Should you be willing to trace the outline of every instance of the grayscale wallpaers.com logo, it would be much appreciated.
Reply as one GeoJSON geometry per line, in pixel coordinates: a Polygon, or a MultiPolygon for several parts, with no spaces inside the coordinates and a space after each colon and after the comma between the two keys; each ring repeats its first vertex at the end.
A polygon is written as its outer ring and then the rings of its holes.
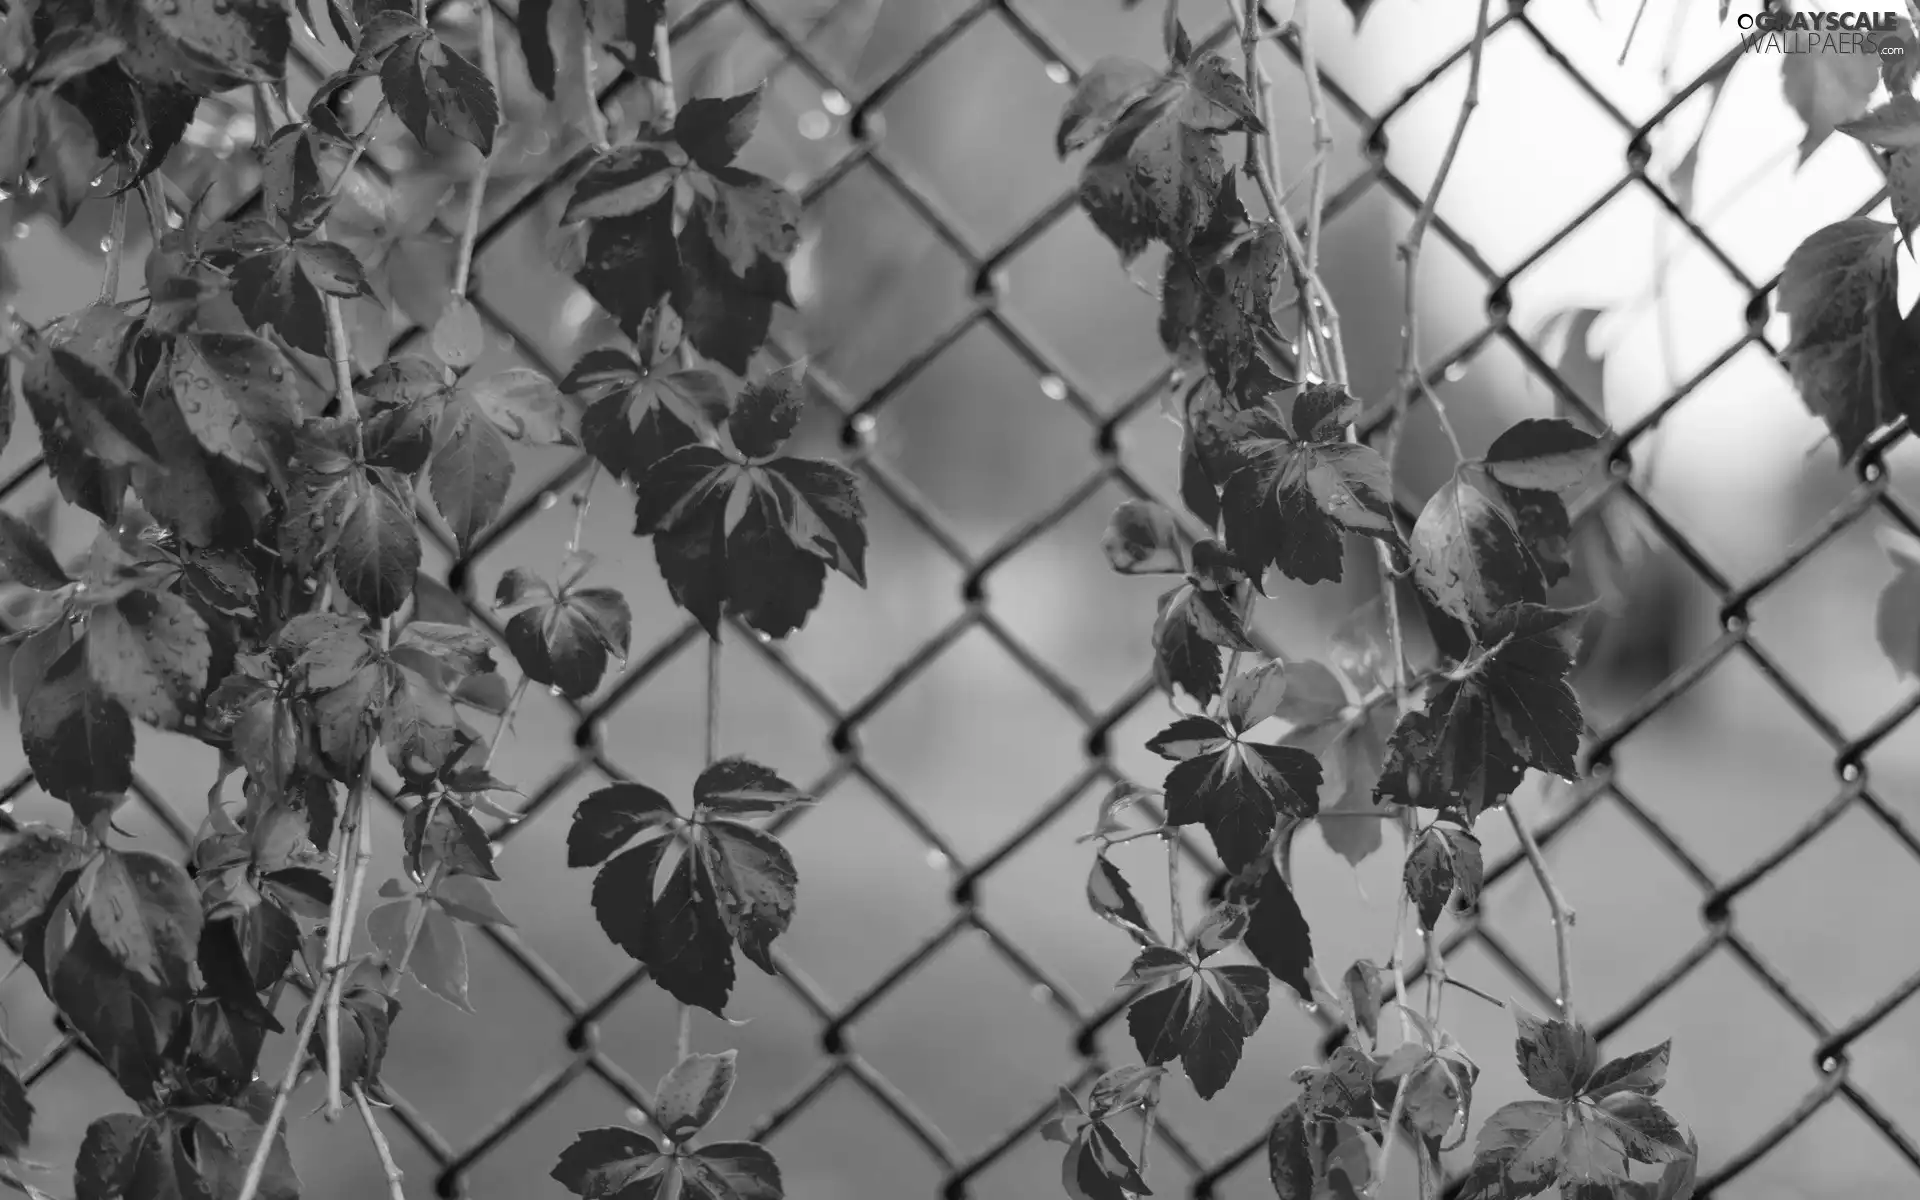
{"type": "Polygon", "coordinates": [[[1906,51],[1901,37],[1902,15],[1894,10],[1798,12],[1781,0],[1765,0],[1759,13],[1740,14],[1735,21],[1748,52],[1786,54],[1813,53],[1880,55],[1902,55],[1906,51]]]}

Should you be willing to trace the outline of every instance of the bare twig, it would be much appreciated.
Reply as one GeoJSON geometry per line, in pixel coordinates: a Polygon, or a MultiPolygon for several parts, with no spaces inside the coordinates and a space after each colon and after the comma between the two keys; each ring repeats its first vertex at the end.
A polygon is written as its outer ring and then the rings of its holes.
{"type": "Polygon", "coordinates": [[[681,1004],[679,1013],[676,1049],[676,1062],[683,1061],[691,1054],[692,1044],[693,1009],[691,1005],[681,1004]]]}
{"type": "Polygon", "coordinates": [[[297,1085],[308,1047],[324,1005],[324,992],[317,989],[309,1001],[294,1039],[288,1063],[275,1093],[269,1113],[244,1177],[242,1186],[235,1200],[256,1200],[274,1143],[284,1121],[291,1094],[297,1085]]]}
{"type": "Polygon", "coordinates": [[[327,1119],[334,1120],[344,1111],[340,1033],[340,1005],[347,973],[345,968],[352,941],[352,933],[372,856],[370,821],[366,820],[365,799],[371,776],[371,761],[363,761],[360,780],[350,787],[342,815],[339,860],[327,941],[325,973],[321,986],[326,1008],[327,1119]]]}
{"type": "Polygon", "coordinates": [[[1416,390],[1430,402],[1457,460],[1464,457],[1461,444],[1442,401],[1430,388],[1419,365],[1420,312],[1417,292],[1422,246],[1472,115],[1478,105],[1481,71],[1489,26],[1491,0],[1480,0],[1469,58],[1469,74],[1465,96],[1438,169],[1399,252],[1404,266],[1404,305],[1401,367],[1392,428],[1388,435],[1389,459],[1391,463],[1407,408],[1416,390]]]}
{"type": "MultiPolygon", "coordinates": [[[[479,232],[492,161],[489,153],[483,156],[470,185],[452,288],[454,296],[465,298],[469,288],[473,255],[479,232]]],[[[499,92],[499,67],[493,7],[489,2],[477,5],[480,17],[479,43],[482,71],[497,96],[499,92]]]]}
{"type": "Polygon", "coordinates": [[[1170,904],[1170,916],[1171,928],[1169,938],[1170,949],[1181,951],[1185,932],[1181,895],[1180,864],[1181,851],[1178,840],[1178,831],[1170,827],[1164,831],[1170,904]]]}
{"type": "Polygon", "coordinates": [[[1577,915],[1554,880],[1535,837],[1509,801],[1505,807],[1509,821],[1519,841],[1548,904],[1554,930],[1558,966],[1559,988],[1557,999],[1561,1019],[1572,1023],[1576,1018],[1573,998],[1569,931],[1577,915]]]}
{"type": "Polygon", "coordinates": [[[406,1200],[404,1188],[404,1173],[395,1160],[388,1140],[379,1125],[362,1084],[356,1082],[352,1087],[353,1097],[382,1166],[388,1185],[390,1200],[406,1200]]]}
{"type": "MultiPolygon", "coordinates": [[[[99,303],[110,306],[118,301],[121,267],[126,237],[127,213],[131,193],[123,190],[115,198],[108,231],[103,245],[105,260],[99,303]]],[[[119,174],[120,183],[124,188],[127,171],[123,166],[119,174]]],[[[155,229],[152,235],[156,241],[164,230],[155,229]]]]}
{"type": "MultiPolygon", "coordinates": [[[[1392,969],[1395,985],[1395,999],[1404,1041],[1414,1041],[1415,1032],[1407,1006],[1407,988],[1404,965],[1405,955],[1405,929],[1410,909],[1410,900],[1403,886],[1396,909],[1392,969]]],[[[1411,1076],[1410,1072],[1401,1077],[1377,1155],[1370,1192],[1374,1196],[1380,1195],[1387,1178],[1391,1159],[1391,1152],[1405,1104],[1407,1088],[1411,1076]]]]}
{"type": "Polygon", "coordinates": [[[336,197],[370,147],[377,125],[387,111],[388,103],[384,95],[377,103],[372,115],[350,145],[347,159],[328,188],[328,199],[336,197]]]}

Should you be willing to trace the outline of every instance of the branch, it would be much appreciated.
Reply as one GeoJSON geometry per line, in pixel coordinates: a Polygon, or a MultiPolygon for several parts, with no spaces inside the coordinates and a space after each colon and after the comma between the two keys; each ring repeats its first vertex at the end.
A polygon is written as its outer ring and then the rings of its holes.
{"type": "Polygon", "coordinates": [[[1419,365],[1420,310],[1416,291],[1423,243],[1472,115],[1479,102],[1479,86],[1489,23],[1491,0],[1480,0],[1469,58],[1469,74],[1466,93],[1440,165],[1399,253],[1405,267],[1403,333],[1400,380],[1388,442],[1390,463],[1410,399],[1417,389],[1432,405],[1457,461],[1465,455],[1442,400],[1430,388],[1419,365]]]}
{"type": "MultiPolygon", "coordinates": [[[[105,261],[99,302],[104,305],[114,305],[118,299],[122,258],[126,239],[127,212],[130,196],[124,189],[115,198],[108,231],[102,245],[105,261]]],[[[123,166],[119,174],[120,186],[125,187],[126,170],[123,166]]],[[[164,230],[156,228],[151,234],[156,243],[164,230]]]]}
{"type": "Polygon", "coordinates": [[[275,1092],[271,1107],[236,1200],[256,1200],[275,1138],[283,1123],[291,1094],[297,1084],[302,1066],[323,1005],[323,993],[317,988],[303,1014],[301,1025],[296,1033],[287,1067],[275,1092]]]}
{"type": "MultiPolygon", "coordinates": [[[[1408,894],[1402,884],[1396,909],[1395,944],[1392,960],[1396,1005],[1399,1010],[1403,1039],[1410,1042],[1414,1039],[1414,1031],[1407,1007],[1407,989],[1404,966],[1404,932],[1410,905],[1408,894]]],[[[1389,1117],[1383,1131],[1369,1190],[1370,1195],[1378,1196],[1388,1176],[1394,1139],[1404,1110],[1407,1090],[1411,1076],[1410,1072],[1401,1076],[1389,1117]]]]}
{"type": "Polygon", "coordinates": [[[1559,991],[1556,1001],[1560,1010],[1560,1018],[1570,1023],[1575,1021],[1571,972],[1571,955],[1569,931],[1577,915],[1554,880],[1536,839],[1509,802],[1505,806],[1506,813],[1548,904],[1554,929],[1559,979],[1559,991]]]}
{"type": "MultiPolygon", "coordinates": [[[[483,156],[470,186],[452,288],[454,296],[464,298],[468,290],[473,256],[480,226],[491,165],[491,154],[483,156]]],[[[480,32],[479,37],[482,70],[497,99],[499,95],[499,65],[495,34],[495,19],[492,4],[483,2],[477,5],[480,17],[480,32]]]]}
{"type": "Polygon", "coordinates": [[[353,1097],[378,1156],[388,1183],[390,1200],[406,1200],[404,1188],[404,1173],[395,1160],[388,1140],[379,1126],[362,1084],[356,1082],[352,1088],[353,1097]]]}
{"type": "Polygon", "coordinates": [[[353,929],[372,856],[371,827],[365,816],[365,798],[372,771],[371,754],[363,762],[359,780],[350,787],[342,815],[339,857],[321,988],[326,1010],[327,1119],[336,1120],[344,1110],[340,1034],[340,1005],[347,973],[344,968],[351,945],[353,929]]]}

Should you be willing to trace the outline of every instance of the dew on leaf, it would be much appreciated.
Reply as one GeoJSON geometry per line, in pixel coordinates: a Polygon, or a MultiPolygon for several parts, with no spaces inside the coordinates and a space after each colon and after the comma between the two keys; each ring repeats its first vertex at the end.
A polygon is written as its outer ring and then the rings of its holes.
{"type": "Polygon", "coordinates": [[[0,202],[9,201],[12,197],[12,192],[6,188],[0,187],[0,202]]]}
{"type": "Polygon", "coordinates": [[[558,684],[549,685],[548,691],[549,695],[555,698],[562,698],[564,695],[564,689],[558,684]]]}
{"type": "Polygon", "coordinates": [[[1049,374],[1042,377],[1039,382],[1040,389],[1045,396],[1052,400],[1061,401],[1065,400],[1068,394],[1067,383],[1059,375],[1049,374]]]}
{"type": "Polygon", "coordinates": [[[108,254],[112,253],[114,247],[114,243],[111,236],[103,236],[98,243],[101,254],[108,254]]]}
{"type": "Polygon", "coordinates": [[[821,106],[829,113],[836,116],[846,116],[851,110],[850,103],[843,93],[835,89],[830,89],[823,92],[821,96],[821,106]]]}
{"type": "Polygon", "coordinates": [[[167,225],[171,229],[178,229],[183,227],[184,223],[184,217],[179,213],[171,210],[167,212],[165,220],[167,225]]]}
{"type": "Polygon", "coordinates": [[[29,176],[26,181],[26,190],[29,195],[38,195],[43,186],[43,180],[37,177],[29,176]]]}
{"type": "Polygon", "coordinates": [[[650,1123],[646,1113],[638,1107],[630,1107],[625,1110],[624,1117],[629,1124],[640,1127],[644,1127],[650,1123]]]}
{"type": "Polygon", "coordinates": [[[798,119],[797,130],[802,137],[811,140],[821,140],[830,133],[832,126],[831,118],[825,113],[815,109],[802,114],[798,119]]]}

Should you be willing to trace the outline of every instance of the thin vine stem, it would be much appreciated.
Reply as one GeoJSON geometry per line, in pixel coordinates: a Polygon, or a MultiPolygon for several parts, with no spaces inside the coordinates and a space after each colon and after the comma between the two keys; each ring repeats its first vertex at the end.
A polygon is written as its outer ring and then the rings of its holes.
{"type": "Polygon", "coordinates": [[[1548,904],[1554,931],[1558,970],[1558,1004],[1560,1019],[1571,1023],[1576,1020],[1573,993],[1571,961],[1570,931],[1577,914],[1560,889],[1531,830],[1509,802],[1504,807],[1511,825],[1548,904]]]}
{"type": "MultiPolygon", "coordinates": [[[[1403,1038],[1408,1042],[1414,1041],[1415,1033],[1407,1004],[1407,988],[1404,965],[1405,957],[1405,930],[1411,903],[1403,886],[1396,908],[1392,970],[1395,985],[1395,997],[1403,1038]]],[[[1379,1196],[1388,1176],[1396,1133],[1404,1110],[1411,1071],[1401,1076],[1387,1123],[1383,1129],[1369,1191],[1372,1196],[1379,1196]]]]}
{"type": "Polygon", "coordinates": [[[353,930],[372,857],[371,824],[366,818],[365,801],[372,768],[370,761],[363,761],[359,781],[350,788],[347,803],[343,811],[340,859],[341,867],[335,881],[335,901],[338,924],[330,924],[324,986],[326,1010],[327,1119],[336,1120],[344,1110],[340,1032],[340,1009],[353,930]],[[341,887],[339,874],[348,876],[347,886],[341,887]]]}
{"type": "Polygon", "coordinates": [[[330,202],[336,198],[369,149],[379,122],[388,110],[388,101],[383,95],[377,103],[371,116],[350,144],[347,159],[327,190],[327,197],[330,202]]]}
{"type": "Polygon", "coordinates": [[[361,1083],[356,1082],[352,1087],[352,1095],[380,1162],[387,1182],[390,1200],[405,1200],[404,1173],[395,1160],[389,1141],[379,1126],[371,1104],[361,1083]]]}
{"type": "Polygon", "coordinates": [[[1438,203],[1479,100],[1481,73],[1490,20],[1491,0],[1479,0],[1475,31],[1469,54],[1469,71],[1466,92],[1435,176],[1398,251],[1404,267],[1404,304],[1400,374],[1388,446],[1395,448],[1409,403],[1416,390],[1428,400],[1458,462],[1465,455],[1444,403],[1432,389],[1419,365],[1420,319],[1418,284],[1424,238],[1434,219],[1438,203]]]}
{"type": "Polygon", "coordinates": [[[1170,827],[1164,831],[1170,906],[1170,948],[1177,952],[1182,949],[1184,938],[1184,920],[1182,910],[1180,870],[1180,852],[1177,831],[1170,827]]]}
{"type": "Polygon", "coordinates": [[[324,991],[317,987],[304,1010],[300,1025],[295,1035],[288,1062],[274,1095],[269,1112],[235,1200],[256,1200],[262,1182],[267,1161],[285,1118],[291,1094],[297,1084],[307,1053],[307,1047],[317,1026],[324,1003],[324,991]]]}
{"type": "MultiPolygon", "coordinates": [[[[492,167],[492,154],[485,154],[481,159],[470,185],[452,287],[454,296],[463,298],[467,295],[471,279],[471,269],[481,223],[488,183],[492,167]]],[[[499,92],[499,63],[495,32],[495,19],[492,4],[483,2],[477,5],[480,18],[479,45],[482,71],[497,96],[499,92]]]]}
{"type": "MultiPolygon", "coordinates": [[[[99,300],[102,305],[111,305],[117,302],[120,286],[121,268],[126,238],[127,213],[131,194],[123,189],[115,198],[104,248],[105,261],[99,300]]],[[[123,166],[118,176],[123,188],[125,184],[126,170],[123,166]]],[[[160,233],[156,231],[154,235],[156,241],[160,233]]]]}

